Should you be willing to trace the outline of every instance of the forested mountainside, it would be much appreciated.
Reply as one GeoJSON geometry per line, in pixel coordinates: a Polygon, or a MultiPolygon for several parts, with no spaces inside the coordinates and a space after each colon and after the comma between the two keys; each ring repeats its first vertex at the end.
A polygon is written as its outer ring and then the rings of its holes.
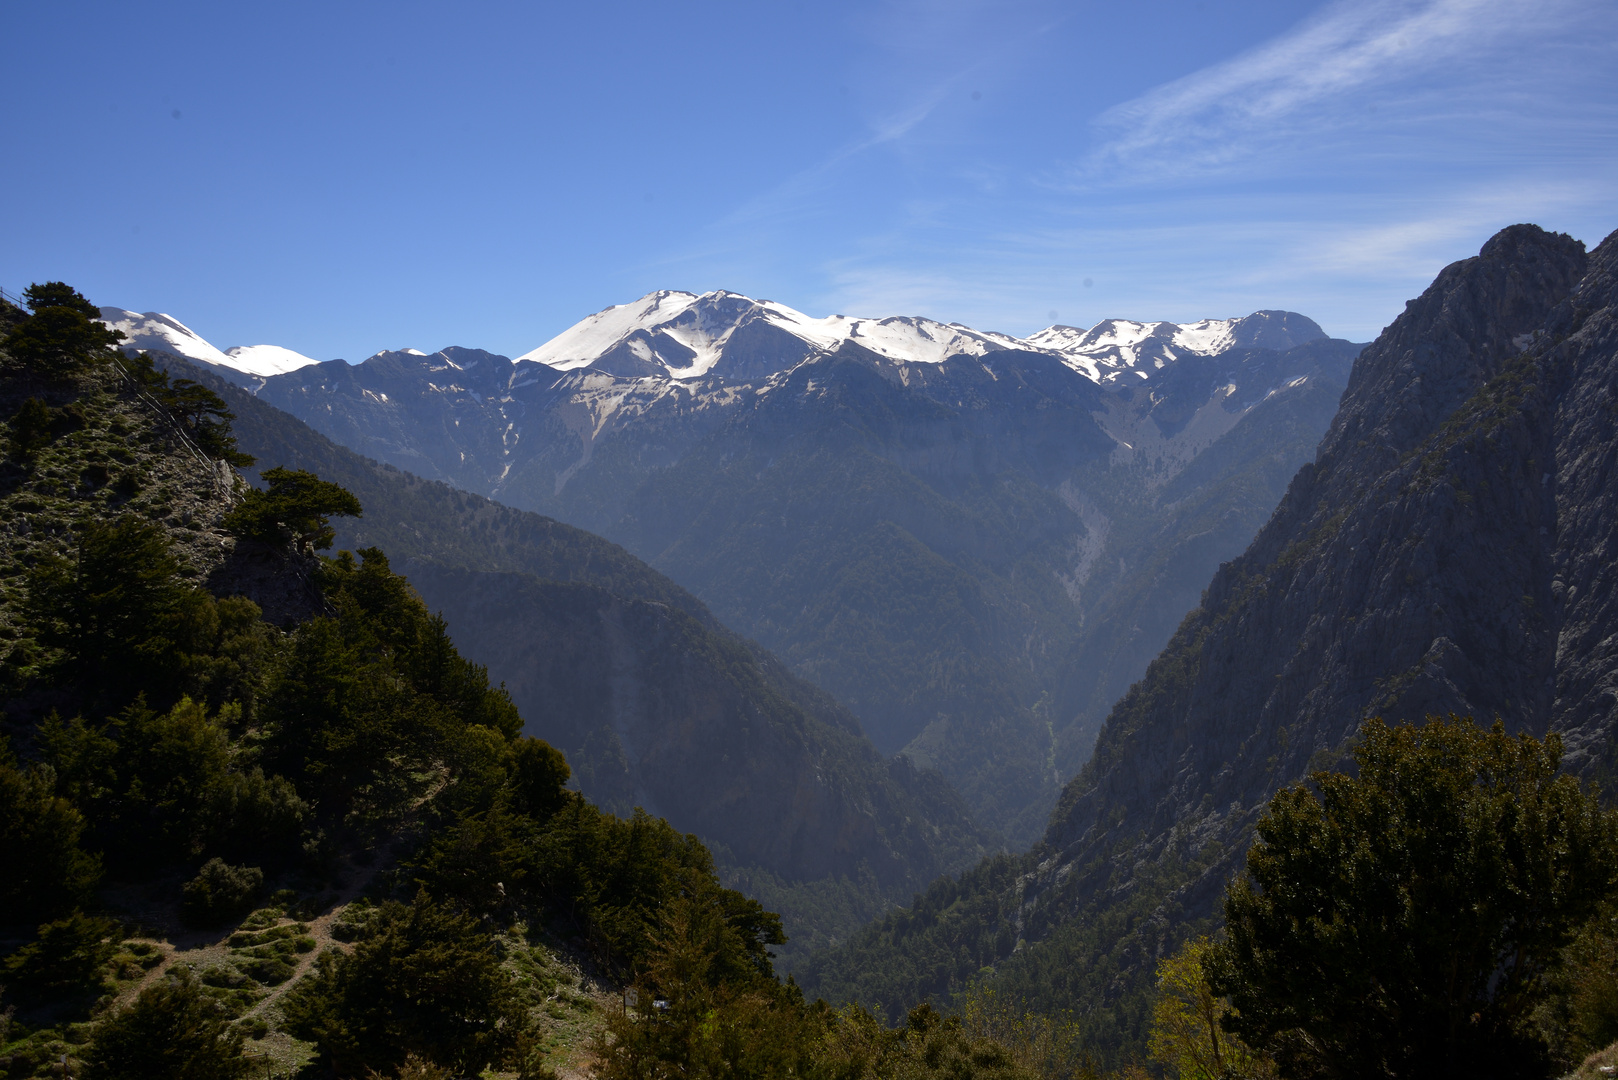
{"type": "Polygon", "coordinates": [[[842,949],[823,953],[801,979],[827,996],[882,1001],[955,991],[988,967],[1003,991],[1095,1016],[1095,1039],[1135,1046],[1143,1035],[1152,965],[1185,935],[1213,920],[1217,898],[1247,849],[1256,814],[1276,790],[1343,760],[1364,716],[1418,721],[1431,712],[1502,718],[1511,729],[1563,734],[1575,772],[1598,777],[1611,769],[1617,695],[1611,655],[1618,619],[1613,597],[1618,395],[1618,238],[1610,237],[1588,257],[1578,242],[1526,225],[1504,229],[1474,257],[1449,266],[1357,360],[1346,395],[1315,460],[1298,470],[1280,507],[1241,557],[1220,568],[1201,603],[1107,718],[1092,761],[1068,784],[1043,841],[1024,857],[990,860],[957,881],[938,882],[910,909],[883,920],[842,949]]]}
{"type": "MultiPolygon", "coordinates": [[[[1271,512],[1293,470],[1313,453],[1358,346],[1326,338],[1310,320],[1286,312],[1233,321],[1207,355],[1181,343],[1186,327],[1130,325],[1133,343],[1082,356],[1030,349],[1011,339],[966,340],[973,350],[928,363],[905,359],[878,335],[852,335],[821,347],[745,318],[704,376],[675,379],[637,359],[560,370],[457,347],[433,355],[382,353],[358,365],[321,363],[267,378],[232,376],[337,441],[407,469],[546,513],[614,539],[702,599],[726,623],[847,704],[881,752],[937,768],[965,797],[979,820],[1025,843],[1037,836],[1062,784],[1087,758],[1105,706],[1146,667],[1215,569],[1241,549],[1271,512]]],[[[656,336],[626,341],[623,358],[651,349],[656,336]]],[[[733,318],[745,297],[703,318],[733,318]]],[[[1123,334],[1116,326],[1068,338],[1123,334]]]]}
{"type": "Polygon", "coordinates": [[[32,316],[0,304],[0,409],[6,418],[0,490],[4,511],[0,764],[0,948],[4,948],[0,1067],[8,1077],[75,1075],[244,1077],[268,1067],[290,1074],[316,1057],[336,1076],[399,1070],[409,1055],[474,1073],[491,1064],[545,1072],[568,1019],[596,1008],[579,963],[612,980],[634,979],[658,954],[650,932],[674,908],[707,920],[716,983],[775,994],[766,947],[782,938],[777,918],[719,883],[702,844],[644,813],[622,821],[565,789],[567,763],[544,741],[525,737],[510,698],[464,657],[378,548],[325,560],[331,514],[359,511],[352,494],[303,472],[269,471],[267,492],[255,492],[229,469],[248,460],[234,443],[223,403],[203,388],[119,357],[81,296],[54,282],[29,289],[32,316]],[[268,622],[256,597],[282,604],[282,618],[268,622]]]}
{"type": "Polygon", "coordinates": [[[324,438],[294,418],[173,357],[168,370],[188,373],[217,390],[233,411],[236,439],[262,463],[306,469],[344,485],[368,508],[364,517],[334,520],[340,546],[384,548],[434,612],[443,614],[456,645],[506,687],[526,720],[525,730],[565,751],[580,790],[595,803],[625,816],[640,806],[711,844],[726,880],[768,899],[784,918],[791,943],[780,952],[786,967],[806,948],[842,937],[935,878],[972,864],[997,842],[973,824],[958,795],[934,772],[883,759],[863,736],[857,719],[766,651],[728,631],[693,597],[619,547],[581,530],[364,459],[324,438]]]}

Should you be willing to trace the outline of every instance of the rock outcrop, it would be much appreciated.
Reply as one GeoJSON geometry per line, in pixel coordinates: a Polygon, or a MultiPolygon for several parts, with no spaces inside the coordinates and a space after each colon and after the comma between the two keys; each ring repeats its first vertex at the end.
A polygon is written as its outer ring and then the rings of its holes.
{"type": "Polygon", "coordinates": [[[1274,792],[1344,760],[1365,717],[1414,722],[1452,712],[1566,741],[1566,767],[1587,778],[1610,775],[1618,726],[1618,552],[1618,233],[1589,255],[1574,239],[1522,224],[1497,233],[1476,257],[1450,265],[1357,360],[1341,406],[1313,461],[1298,471],[1279,506],[1242,556],[1220,567],[1198,607],[1108,716],[1090,764],[1067,785],[1043,841],[1010,869],[931,889],[916,908],[867,932],[847,950],[821,955],[805,982],[822,993],[894,1000],[957,988],[984,966],[997,966],[1007,993],[1088,1014],[1098,1040],[1117,1046],[1142,1038],[1155,961],[1190,929],[1214,924],[1225,884],[1240,868],[1256,819],[1274,792]],[[928,966],[915,960],[941,952],[958,958],[928,966]],[[870,971],[900,973],[872,982],[870,971]]]}

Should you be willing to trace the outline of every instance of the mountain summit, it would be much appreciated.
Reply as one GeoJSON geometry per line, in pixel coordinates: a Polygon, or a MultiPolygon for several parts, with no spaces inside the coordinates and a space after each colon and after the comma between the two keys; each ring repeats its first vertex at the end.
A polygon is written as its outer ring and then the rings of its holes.
{"type": "Polygon", "coordinates": [[[1096,382],[1110,382],[1130,372],[1146,380],[1183,355],[1216,355],[1234,348],[1288,349],[1327,337],[1314,321],[1292,312],[1262,311],[1236,319],[1207,319],[1187,324],[1106,320],[1087,330],[1057,324],[1024,338],[919,317],[859,318],[839,314],[817,319],[779,303],[719,290],[700,295],[665,289],[593,314],[539,347],[517,358],[517,363],[538,362],[563,371],[586,369],[619,377],[661,376],[682,380],[712,375],[731,380],[759,378],[785,371],[816,354],[833,353],[849,342],[887,359],[912,363],[939,363],[956,356],[980,356],[1006,350],[1050,353],[1096,382]]]}
{"type": "Polygon", "coordinates": [[[1082,766],[1106,709],[1167,640],[1219,563],[1238,554],[1276,507],[1288,478],[1312,452],[1332,415],[1358,345],[1326,338],[1312,320],[1286,311],[1191,323],[1110,321],[1088,330],[1055,326],[1028,340],[920,318],[812,318],[783,305],[730,293],[659,292],[598,313],[516,360],[471,348],[382,352],[356,365],[335,360],[264,378],[215,369],[343,445],[406,470],[567,522],[617,541],[698,595],[725,625],[757,641],[849,708],[878,749],[939,770],[961,793],[980,822],[1019,842],[1036,838],[1065,778],[1082,766]]]}
{"type": "Polygon", "coordinates": [[[156,312],[139,313],[115,307],[101,307],[101,321],[111,328],[125,334],[125,351],[152,351],[177,354],[190,360],[252,376],[266,377],[285,373],[319,362],[292,350],[276,345],[237,346],[221,351],[172,316],[156,312]]]}

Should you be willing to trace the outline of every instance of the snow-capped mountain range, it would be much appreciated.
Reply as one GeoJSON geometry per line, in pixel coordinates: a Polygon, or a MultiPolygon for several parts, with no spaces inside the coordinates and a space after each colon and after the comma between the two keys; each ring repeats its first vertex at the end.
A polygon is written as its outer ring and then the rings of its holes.
{"type": "Polygon", "coordinates": [[[217,351],[172,318],[109,312],[134,346],[182,353],[344,446],[408,472],[599,533],[668,573],[730,626],[766,645],[853,710],[879,749],[938,767],[987,824],[1030,840],[1046,817],[1060,784],[1049,762],[1074,769],[1094,734],[1095,715],[1058,736],[1032,705],[1042,699],[1109,702],[1143,671],[1218,566],[1245,546],[1327,426],[1358,346],[1328,339],[1311,319],[1279,310],[1185,324],[1110,320],[1088,329],[1056,325],[1024,338],[921,318],[812,317],[784,305],[730,293],[659,292],[598,312],[518,359],[470,348],[383,351],[360,363],[307,363],[274,374],[244,373],[243,350],[217,351]],[[1108,644],[1102,659],[1073,667],[1066,660],[1089,634],[1108,644]]]}
{"type": "MultiPolygon", "coordinates": [[[[1282,350],[1327,336],[1313,320],[1289,311],[1260,311],[1242,318],[1207,319],[1187,324],[1106,320],[1087,330],[1057,324],[1024,338],[918,317],[859,318],[842,315],[814,318],[783,304],[724,291],[701,294],[663,290],[591,315],[517,360],[517,366],[535,362],[562,372],[585,368],[611,375],[686,380],[713,375],[732,380],[768,377],[851,342],[893,361],[936,364],[954,356],[980,356],[1005,349],[1056,355],[1068,366],[1103,386],[1132,374],[1145,381],[1183,355],[1214,355],[1240,346],[1282,350]]],[[[219,350],[170,315],[103,308],[103,321],[127,335],[126,349],[158,349],[254,376],[269,377],[317,363],[314,359],[278,346],[258,345],[219,350]]]]}

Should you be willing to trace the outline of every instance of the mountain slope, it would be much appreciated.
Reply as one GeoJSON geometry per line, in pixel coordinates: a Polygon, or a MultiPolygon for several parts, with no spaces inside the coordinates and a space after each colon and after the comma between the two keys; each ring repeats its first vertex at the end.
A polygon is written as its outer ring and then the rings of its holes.
{"type": "Polygon", "coordinates": [[[699,601],[615,545],[577,529],[360,458],[215,376],[171,360],[170,367],[214,386],[236,412],[235,431],[242,447],[268,465],[310,469],[353,490],[367,509],[363,519],[339,521],[339,544],[346,547],[383,546],[433,609],[444,613],[457,646],[507,684],[532,733],[564,749],[586,796],[622,814],[639,804],[710,841],[729,875],[763,874],[782,885],[777,895],[798,949],[852,929],[847,911],[867,913],[910,894],[929,879],[980,857],[990,840],[972,825],[960,800],[936,774],[886,762],[864,739],[858,721],[829,696],[788,672],[772,655],[725,629],[699,601]]]}
{"type": "Polygon", "coordinates": [[[824,955],[800,978],[825,994],[896,1000],[896,990],[941,994],[993,963],[1007,993],[1092,1010],[1097,1037],[1116,1046],[1142,1038],[1153,958],[1214,915],[1218,898],[1246,848],[1252,823],[1272,792],[1342,758],[1363,716],[1418,721],[1432,711],[1503,717],[1511,728],[1565,733],[1570,767],[1588,776],[1610,769],[1615,716],[1610,645],[1618,626],[1611,596],[1611,536],[1618,535],[1613,388],[1618,385],[1618,237],[1611,237],[1587,259],[1577,241],[1516,225],[1488,241],[1479,256],[1452,265],[1359,357],[1342,405],[1315,461],[1299,471],[1281,505],[1242,557],[1219,569],[1198,608],[1106,720],[1092,760],[1068,786],[1042,843],[994,879],[982,873],[935,886],[912,911],[891,917],[842,952],[824,955]]]}
{"type": "Polygon", "coordinates": [[[595,315],[519,362],[473,349],[382,353],[355,367],[336,361],[250,382],[255,392],[344,444],[411,471],[567,521],[616,540],[702,598],[724,623],[761,643],[850,706],[879,750],[940,769],[984,822],[1023,843],[1036,838],[1062,784],[1085,759],[1107,701],[1142,672],[1220,561],[1236,554],[1280,498],[1287,475],[1313,451],[1357,346],[1328,339],[1310,319],[1284,311],[1190,324],[1105,322],[1087,333],[1052,327],[1041,350],[1009,337],[915,319],[812,319],[781,305],[728,294],[658,293],[595,315]],[[1199,460],[1198,485],[1220,494],[1210,503],[1174,478],[1199,460]]]}

